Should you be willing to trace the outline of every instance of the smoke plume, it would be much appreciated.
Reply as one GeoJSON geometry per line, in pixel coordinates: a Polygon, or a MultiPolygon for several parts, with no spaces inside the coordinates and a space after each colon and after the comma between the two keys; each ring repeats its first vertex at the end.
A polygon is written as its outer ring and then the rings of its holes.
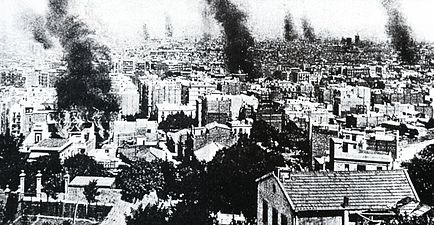
{"type": "Polygon", "coordinates": [[[258,71],[255,67],[252,51],[254,46],[254,39],[246,25],[247,15],[239,9],[233,3],[228,0],[207,0],[214,14],[215,19],[222,25],[226,41],[225,46],[226,64],[229,72],[234,73],[241,71],[248,74],[248,78],[254,78],[258,76],[258,71]]]}
{"type": "Polygon", "coordinates": [[[304,39],[309,41],[310,42],[314,42],[316,39],[316,37],[314,29],[310,23],[307,18],[303,18],[302,21],[302,27],[304,39]]]}
{"type": "Polygon", "coordinates": [[[208,5],[204,5],[202,11],[201,18],[202,16],[203,26],[203,39],[206,40],[210,40],[211,38],[211,20],[210,15],[211,13],[209,8],[208,5]]]}
{"type": "Polygon", "coordinates": [[[142,27],[142,33],[144,40],[148,40],[150,37],[150,35],[148,29],[147,24],[144,24],[142,27]]]}
{"type": "Polygon", "coordinates": [[[173,26],[170,18],[167,14],[165,18],[165,23],[166,37],[170,37],[169,38],[173,37],[173,26]]]}
{"type": "Polygon", "coordinates": [[[390,38],[391,38],[391,42],[395,50],[397,51],[401,61],[407,64],[415,64],[417,56],[417,50],[415,42],[412,36],[412,31],[405,18],[400,10],[398,2],[394,0],[384,0],[382,3],[386,10],[387,10],[388,20],[386,27],[386,31],[390,38]]]}
{"type": "Polygon", "coordinates": [[[33,37],[33,39],[42,44],[42,45],[44,49],[48,49],[52,47],[53,43],[49,36],[49,35],[45,27],[45,23],[46,23],[45,19],[43,16],[30,13],[28,13],[23,15],[23,19],[26,26],[25,29],[26,30],[30,31],[33,37]]]}
{"type": "Polygon", "coordinates": [[[294,41],[296,38],[297,40],[297,34],[293,23],[291,14],[288,12],[285,17],[284,20],[284,39],[289,42],[294,41]]]}
{"type": "Polygon", "coordinates": [[[110,56],[108,48],[98,42],[95,38],[95,32],[76,16],[70,14],[68,10],[68,0],[49,0],[49,9],[47,17],[46,27],[54,37],[57,37],[65,52],[64,60],[67,62],[67,72],[58,78],[56,83],[57,97],[57,104],[59,109],[69,110],[74,108],[82,111],[91,112],[100,111],[109,112],[118,110],[118,106],[115,97],[110,94],[111,82],[109,75],[110,56]]]}

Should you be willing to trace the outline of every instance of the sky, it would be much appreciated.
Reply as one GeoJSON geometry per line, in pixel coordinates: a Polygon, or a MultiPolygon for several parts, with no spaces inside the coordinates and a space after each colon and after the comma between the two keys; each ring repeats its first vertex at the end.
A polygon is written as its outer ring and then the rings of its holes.
{"type": "MultiPolygon", "coordinates": [[[[248,16],[248,26],[256,38],[281,38],[283,33],[283,20],[287,12],[291,13],[295,25],[300,32],[301,18],[308,18],[315,30],[321,34],[337,37],[360,35],[362,39],[386,40],[385,25],[387,21],[385,9],[381,6],[381,0],[233,0],[248,16]]],[[[205,0],[70,0],[73,13],[77,14],[99,33],[113,38],[139,40],[145,23],[151,37],[164,37],[166,16],[172,21],[175,37],[201,37],[205,29],[204,21],[202,12],[206,5],[205,0]]],[[[30,38],[30,34],[24,31],[25,25],[22,21],[22,14],[31,13],[44,15],[47,10],[47,0],[0,0],[0,25],[3,35],[30,38]]],[[[398,0],[403,13],[412,29],[416,40],[434,42],[434,0],[398,0]]],[[[221,32],[221,28],[212,17],[210,21],[212,34],[218,36],[221,32]]]]}

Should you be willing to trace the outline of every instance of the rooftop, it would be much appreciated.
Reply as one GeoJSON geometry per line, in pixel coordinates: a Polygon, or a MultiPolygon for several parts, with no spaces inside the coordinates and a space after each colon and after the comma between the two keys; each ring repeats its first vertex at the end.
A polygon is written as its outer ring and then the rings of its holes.
{"type": "Polygon", "coordinates": [[[112,187],[115,181],[115,178],[113,177],[103,177],[85,176],[77,176],[71,181],[70,186],[83,187],[89,184],[90,181],[96,180],[97,182],[97,187],[104,187],[108,188],[112,187]]]}
{"type": "Polygon", "coordinates": [[[283,186],[290,199],[293,203],[296,211],[319,210],[343,210],[342,204],[345,197],[349,198],[349,204],[346,208],[353,210],[381,210],[388,209],[396,204],[396,202],[406,197],[410,197],[414,199],[419,200],[417,195],[405,170],[392,170],[390,171],[361,171],[305,172],[291,174],[289,179],[287,179],[283,182],[283,186]]]}
{"type": "Polygon", "coordinates": [[[68,139],[60,138],[47,138],[41,141],[37,144],[37,147],[43,147],[54,148],[58,148],[64,146],[68,141],[68,139]]]}

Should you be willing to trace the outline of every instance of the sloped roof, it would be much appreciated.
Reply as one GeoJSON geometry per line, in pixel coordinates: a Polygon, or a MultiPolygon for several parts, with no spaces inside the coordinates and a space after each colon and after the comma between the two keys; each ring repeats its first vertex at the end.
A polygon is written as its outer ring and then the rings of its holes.
{"type": "Polygon", "coordinates": [[[66,144],[68,141],[68,139],[60,138],[46,138],[39,142],[36,146],[39,147],[57,148],[59,148],[66,144]]]}
{"type": "Polygon", "coordinates": [[[208,162],[212,160],[218,151],[227,146],[214,142],[212,142],[195,151],[194,152],[194,153],[196,157],[199,161],[203,161],[208,162]]]}
{"type": "Polygon", "coordinates": [[[85,176],[77,176],[70,182],[70,186],[81,187],[83,187],[89,184],[90,181],[96,180],[97,182],[96,186],[99,187],[105,187],[107,188],[112,187],[115,181],[115,178],[113,177],[103,177],[85,176]]]}
{"type": "Polygon", "coordinates": [[[294,173],[290,175],[290,178],[282,182],[283,186],[289,198],[293,203],[296,211],[319,210],[343,210],[342,204],[345,196],[349,198],[349,205],[345,208],[353,210],[382,210],[387,209],[393,206],[400,200],[406,197],[410,197],[419,200],[406,171],[404,170],[393,170],[389,171],[355,171],[311,172],[294,173]]]}

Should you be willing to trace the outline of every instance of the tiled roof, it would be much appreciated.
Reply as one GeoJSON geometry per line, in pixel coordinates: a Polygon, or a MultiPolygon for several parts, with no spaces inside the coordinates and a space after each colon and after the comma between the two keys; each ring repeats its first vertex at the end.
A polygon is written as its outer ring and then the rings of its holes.
{"type": "Polygon", "coordinates": [[[343,210],[342,205],[345,196],[349,198],[349,204],[346,208],[353,210],[382,210],[390,208],[398,201],[406,197],[410,197],[418,200],[406,171],[404,170],[394,170],[390,171],[350,171],[328,172],[308,172],[291,174],[289,179],[282,182],[285,190],[294,205],[296,211],[317,210],[343,210]]]}
{"type": "Polygon", "coordinates": [[[83,187],[89,184],[90,181],[96,180],[97,182],[96,186],[99,187],[112,187],[115,181],[115,178],[113,177],[102,177],[84,176],[77,176],[70,182],[70,186],[81,187],[83,187]]]}
{"type": "Polygon", "coordinates": [[[36,145],[39,147],[43,147],[56,148],[61,147],[67,143],[68,141],[68,139],[60,138],[47,138],[41,141],[36,145]]]}

